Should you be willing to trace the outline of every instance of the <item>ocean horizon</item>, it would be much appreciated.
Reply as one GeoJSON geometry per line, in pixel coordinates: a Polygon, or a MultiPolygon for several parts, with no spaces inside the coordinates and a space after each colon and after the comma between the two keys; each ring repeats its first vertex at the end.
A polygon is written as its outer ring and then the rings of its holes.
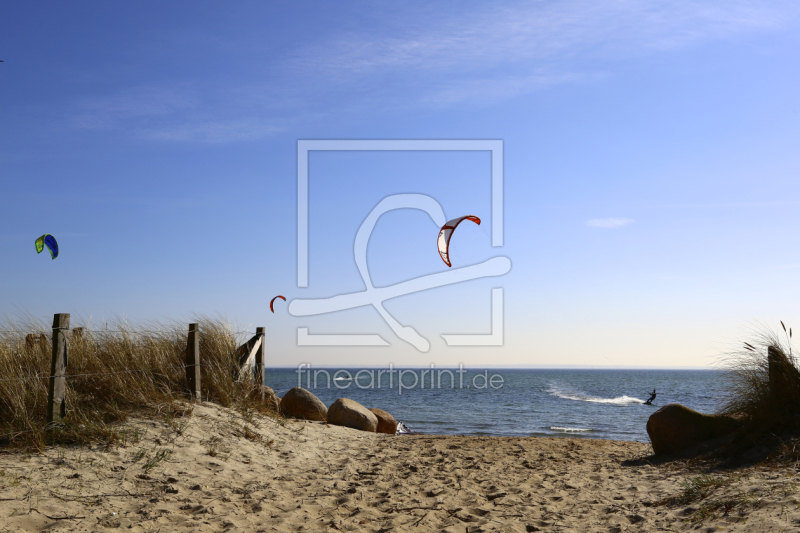
{"type": "MultiPolygon", "coordinates": [[[[590,369],[603,370],[607,369],[622,370],[719,370],[718,366],[672,366],[668,367],[658,366],[612,365],[573,365],[543,364],[537,365],[499,364],[471,365],[461,365],[465,368],[482,369],[502,368],[512,370],[517,369],[521,370],[536,369],[590,369]]],[[[386,369],[390,365],[363,365],[348,364],[335,367],[321,366],[313,368],[332,370],[345,369],[349,370],[370,369],[386,369]]],[[[297,370],[299,365],[286,366],[274,365],[267,366],[265,370],[297,370]]],[[[391,365],[397,369],[422,369],[431,368],[431,365],[406,365],[402,366],[391,365]]],[[[435,369],[457,369],[460,365],[435,365],[435,369]]]]}

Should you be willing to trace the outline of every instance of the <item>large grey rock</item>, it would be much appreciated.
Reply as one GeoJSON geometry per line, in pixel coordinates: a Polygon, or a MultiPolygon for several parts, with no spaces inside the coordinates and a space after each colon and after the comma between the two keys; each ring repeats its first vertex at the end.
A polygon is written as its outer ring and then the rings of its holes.
{"type": "Polygon", "coordinates": [[[670,404],[661,408],[651,415],[647,423],[646,428],[652,444],[655,455],[663,455],[690,448],[703,442],[723,436],[731,432],[739,426],[739,421],[727,416],[703,414],[679,404],[670,404]]]}
{"type": "Polygon", "coordinates": [[[378,421],[376,432],[395,435],[397,430],[397,422],[393,416],[387,412],[383,410],[375,408],[370,408],[369,411],[375,415],[378,421]]]}
{"type": "Polygon", "coordinates": [[[378,425],[378,420],[376,416],[366,408],[357,402],[349,399],[342,398],[335,401],[329,408],[327,414],[327,420],[328,424],[343,426],[370,432],[375,432],[378,425]]]}
{"type": "Polygon", "coordinates": [[[322,401],[309,391],[300,387],[295,387],[285,394],[280,403],[281,411],[285,416],[300,419],[318,421],[326,421],[327,417],[327,409],[322,401]]]}

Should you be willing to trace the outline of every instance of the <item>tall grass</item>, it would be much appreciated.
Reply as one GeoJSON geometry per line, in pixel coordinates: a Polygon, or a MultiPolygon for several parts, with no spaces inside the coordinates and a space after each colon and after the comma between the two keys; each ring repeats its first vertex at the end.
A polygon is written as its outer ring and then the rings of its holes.
{"type": "Polygon", "coordinates": [[[725,355],[721,362],[726,386],[726,394],[720,412],[741,419],[748,431],[796,432],[800,427],[800,373],[792,344],[792,332],[781,322],[781,331],[775,331],[763,326],[753,333],[750,340],[725,355]]]}
{"type": "MultiPolygon", "coordinates": [[[[187,412],[187,388],[184,365],[189,324],[173,322],[149,322],[133,326],[122,319],[95,329],[85,323],[82,337],[69,333],[69,355],[66,385],[67,419],[65,424],[46,427],[46,408],[52,348],[50,324],[25,315],[21,320],[0,322],[0,444],[41,447],[53,442],[81,443],[99,440],[110,444],[122,437],[119,425],[131,415],[145,413],[172,416],[187,412]],[[25,341],[27,334],[35,334],[38,342],[31,348],[25,341]]],[[[199,323],[202,397],[228,407],[261,410],[266,409],[252,382],[237,383],[238,366],[235,351],[246,338],[235,333],[230,325],[219,319],[200,317],[192,321],[199,323]]]]}

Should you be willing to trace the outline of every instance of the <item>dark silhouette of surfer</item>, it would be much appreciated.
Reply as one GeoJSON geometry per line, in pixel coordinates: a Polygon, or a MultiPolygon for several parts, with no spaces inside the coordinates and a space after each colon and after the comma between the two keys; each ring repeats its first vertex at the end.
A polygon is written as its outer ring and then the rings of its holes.
{"type": "Polygon", "coordinates": [[[656,398],[656,391],[655,388],[651,394],[651,397],[646,401],[643,403],[646,405],[652,405],[653,400],[656,398]]]}

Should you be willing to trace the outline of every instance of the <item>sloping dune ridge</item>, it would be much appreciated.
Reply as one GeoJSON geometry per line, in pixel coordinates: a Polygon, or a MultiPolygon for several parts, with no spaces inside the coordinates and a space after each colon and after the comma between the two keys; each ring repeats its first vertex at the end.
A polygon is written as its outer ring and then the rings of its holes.
{"type": "Polygon", "coordinates": [[[0,455],[0,531],[99,531],[120,530],[140,532],[275,531],[465,532],[596,531],[788,531],[800,528],[794,468],[752,468],[734,473],[700,475],[684,462],[655,466],[639,460],[651,454],[651,446],[641,443],[562,438],[518,438],[379,435],[318,423],[246,415],[208,403],[196,404],[191,415],[178,419],[135,420],[124,445],[111,448],[49,447],[43,454],[7,453],[0,455]]]}

